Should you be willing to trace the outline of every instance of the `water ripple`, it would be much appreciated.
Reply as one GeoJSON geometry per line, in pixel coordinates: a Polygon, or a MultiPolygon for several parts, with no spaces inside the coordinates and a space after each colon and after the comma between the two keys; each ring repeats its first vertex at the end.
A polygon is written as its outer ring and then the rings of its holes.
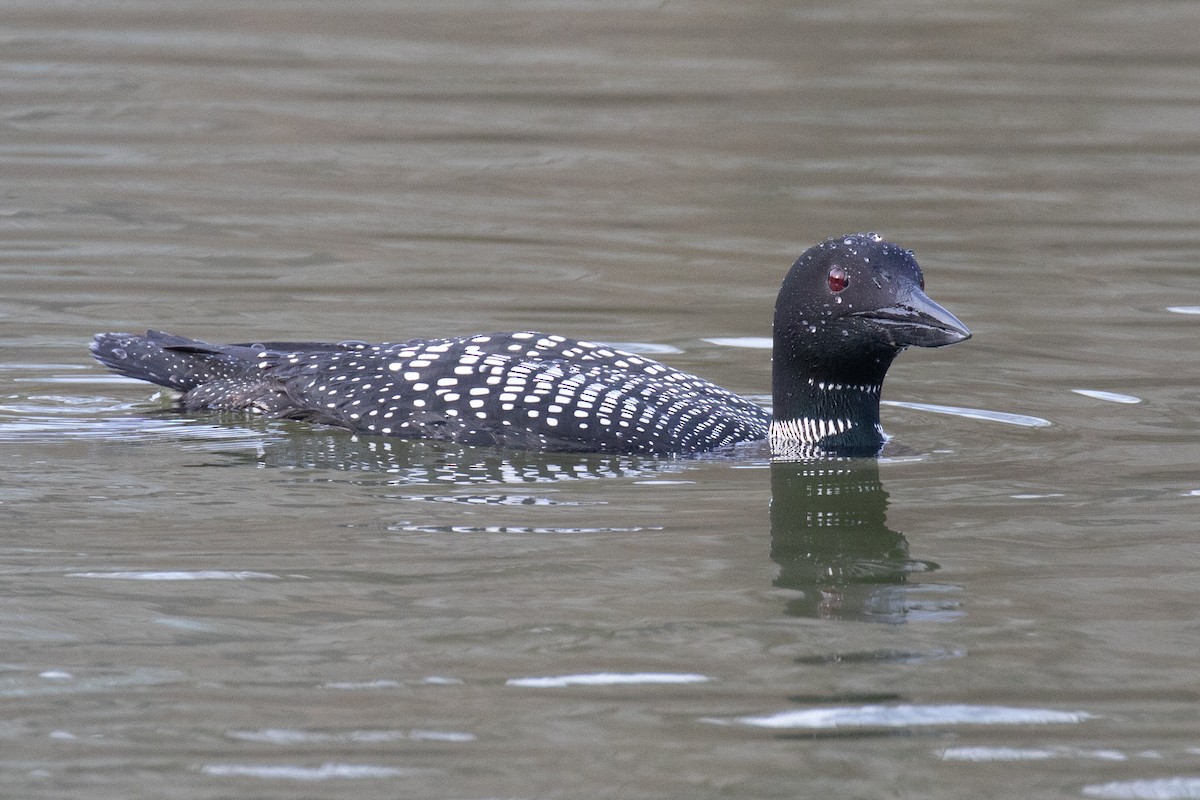
{"type": "Polygon", "coordinates": [[[1046,427],[1052,424],[1049,420],[1033,416],[1016,414],[980,409],[941,405],[888,400],[883,400],[880,404],[912,410],[951,415],[971,419],[975,419],[996,422],[1025,427],[1046,427]]]}
{"type": "Polygon", "coordinates": [[[130,580],[163,581],[228,580],[247,580],[260,579],[279,580],[281,576],[263,572],[242,571],[201,570],[203,571],[128,571],[68,573],[66,577],[130,580]]]}
{"type": "Polygon", "coordinates": [[[268,728],[256,730],[233,730],[226,733],[229,738],[245,741],[283,745],[310,744],[314,743],[325,744],[370,744],[387,743],[406,740],[462,743],[474,741],[477,736],[466,732],[425,730],[415,729],[407,732],[399,730],[355,730],[340,732],[268,728]]]}
{"type": "Polygon", "coordinates": [[[919,705],[836,707],[795,710],[766,715],[740,717],[736,721],[749,726],[779,729],[882,728],[895,728],[915,726],[970,725],[1013,725],[1079,723],[1094,716],[1086,712],[1014,707],[950,704],[946,705],[919,705]]]}
{"type": "Polygon", "coordinates": [[[1123,752],[1116,750],[1089,750],[1070,747],[1024,748],[979,746],[945,748],[940,755],[943,760],[954,761],[967,761],[976,763],[1020,761],[1036,761],[1067,758],[1109,761],[1124,761],[1129,758],[1123,752]]]}
{"type": "Polygon", "coordinates": [[[1108,800],[1173,800],[1185,798],[1200,798],[1200,777],[1182,776],[1165,778],[1124,781],[1117,781],[1104,784],[1094,784],[1083,787],[1082,792],[1085,796],[1101,798],[1108,800]]]}
{"type": "Polygon", "coordinates": [[[647,673],[595,673],[539,677],[512,678],[506,681],[506,685],[530,688],[561,688],[571,686],[602,686],[652,684],[687,684],[707,682],[712,679],[704,675],[685,673],[647,673]]]}
{"type": "Polygon", "coordinates": [[[1094,399],[1110,402],[1128,404],[1136,404],[1144,401],[1140,398],[1135,396],[1099,390],[1085,389],[1077,388],[1070,390],[1077,394],[1094,399]]]}
{"type": "Polygon", "coordinates": [[[773,339],[769,337],[715,337],[711,338],[704,338],[703,341],[720,346],[735,347],[754,349],[771,349],[773,346],[773,339]]]}
{"type": "Polygon", "coordinates": [[[333,779],[374,779],[391,778],[414,774],[416,770],[402,768],[360,764],[349,764],[328,762],[317,767],[307,767],[298,765],[218,764],[203,765],[200,770],[207,774],[217,776],[248,777],[267,779],[285,779],[301,781],[317,781],[333,779]]]}

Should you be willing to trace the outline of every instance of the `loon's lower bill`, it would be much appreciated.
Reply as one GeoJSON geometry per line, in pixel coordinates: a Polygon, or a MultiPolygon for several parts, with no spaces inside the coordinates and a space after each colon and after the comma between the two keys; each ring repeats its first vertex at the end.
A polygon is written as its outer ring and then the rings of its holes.
{"type": "Polygon", "coordinates": [[[879,422],[879,397],[884,376],[894,357],[907,346],[938,347],[970,338],[963,324],[924,294],[922,273],[911,253],[872,234],[859,234],[822,242],[801,255],[786,276],[774,310],[773,413],[711,382],[638,355],[596,343],[527,331],[405,341],[394,344],[281,342],[214,345],[161,332],[97,334],[91,348],[95,358],[118,373],[182,392],[182,409],[242,410],[342,427],[365,434],[446,440],[463,444],[563,451],[659,454],[696,453],[767,438],[774,453],[874,454],[885,440],[879,422]]]}

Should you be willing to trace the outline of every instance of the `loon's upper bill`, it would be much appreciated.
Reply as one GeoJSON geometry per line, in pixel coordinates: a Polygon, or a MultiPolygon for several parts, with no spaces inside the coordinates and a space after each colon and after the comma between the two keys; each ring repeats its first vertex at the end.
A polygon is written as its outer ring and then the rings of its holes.
{"type": "Polygon", "coordinates": [[[971,334],[964,324],[943,307],[922,293],[918,296],[908,298],[905,302],[892,306],[860,312],[859,316],[870,320],[892,335],[897,346],[943,347],[971,338],[971,334]]]}

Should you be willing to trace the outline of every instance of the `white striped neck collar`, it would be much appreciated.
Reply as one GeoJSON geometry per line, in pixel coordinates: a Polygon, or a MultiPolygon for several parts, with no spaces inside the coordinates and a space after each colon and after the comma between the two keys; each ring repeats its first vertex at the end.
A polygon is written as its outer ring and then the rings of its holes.
{"type": "Polygon", "coordinates": [[[881,385],[872,383],[841,383],[809,377],[800,398],[801,402],[792,404],[792,415],[780,416],[788,410],[777,407],[769,431],[769,441],[773,454],[785,456],[793,452],[816,449],[842,453],[877,453],[886,439],[879,422],[879,404],[881,385]]]}

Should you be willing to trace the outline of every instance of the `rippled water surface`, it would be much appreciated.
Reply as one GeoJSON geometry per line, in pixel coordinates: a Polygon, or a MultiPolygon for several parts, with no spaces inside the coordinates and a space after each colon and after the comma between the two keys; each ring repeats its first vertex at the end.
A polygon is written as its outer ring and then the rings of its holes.
{"type": "Polygon", "coordinates": [[[738,2],[155,2],[7,2],[0,25],[0,446],[2,781],[9,798],[403,798],[1200,797],[1200,464],[1197,335],[1200,331],[1200,6],[1162,1],[738,2]],[[974,330],[966,345],[902,355],[885,386],[885,425],[894,438],[882,459],[772,465],[761,448],[694,460],[529,455],[367,439],[293,423],[171,413],[169,398],[92,366],[85,346],[93,331],[159,327],[211,340],[401,338],[529,327],[636,347],[756,398],[769,396],[769,319],[779,281],[794,256],[822,237],[874,229],[917,250],[932,294],[974,330]]]}

